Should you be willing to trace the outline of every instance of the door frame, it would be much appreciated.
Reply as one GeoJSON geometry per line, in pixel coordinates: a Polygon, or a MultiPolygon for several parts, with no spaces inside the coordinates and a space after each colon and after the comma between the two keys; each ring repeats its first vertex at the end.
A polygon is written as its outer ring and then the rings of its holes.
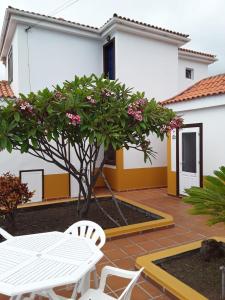
{"type": "Polygon", "coordinates": [[[115,54],[115,37],[114,37],[108,41],[108,42],[103,45],[103,73],[106,78],[106,49],[111,43],[113,47],[113,52],[114,68],[114,79],[112,80],[115,80],[116,76],[116,69],[115,54]]]}
{"type": "Polygon", "coordinates": [[[44,169],[28,169],[24,170],[20,170],[19,173],[19,178],[21,182],[22,177],[22,173],[34,172],[38,171],[42,173],[42,200],[44,200],[44,193],[45,195],[44,186],[45,188],[44,183],[44,169]]]}
{"type": "MultiPolygon", "coordinates": [[[[193,123],[189,124],[185,124],[181,127],[184,128],[189,128],[198,127],[200,136],[199,137],[199,154],[200,164],[199,169],[200,183],[200,187],[203,187],[203,124],[201,123],[193,123]]],[[[176,195],[179,196],[180,196],[179,186],[180,184],[179,171],[180,170],[179,165],[180,161],[179,152],[180,143],[179,138],[179,128],[177,128],[176,131],[176,195]]]]}

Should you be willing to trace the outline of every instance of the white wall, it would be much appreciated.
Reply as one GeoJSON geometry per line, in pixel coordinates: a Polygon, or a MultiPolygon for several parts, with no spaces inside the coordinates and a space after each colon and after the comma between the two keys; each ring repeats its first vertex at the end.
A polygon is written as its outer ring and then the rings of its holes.
{"type": "MultiPolygon", "coordinates": [[[[178,75],[178,60],[177,47],[178,46],[143,37],[122,32],[118,32],[115,36],[116,58],[116,76],[129,87],[134,87],[135,90],[144,91],[149,99],[154,98],[158,101],[171,97],[177,93],[178,75]]],[[[124,169],[136,168],[159,167],[167,166],[166,157],[166,141],[161,142],[157,137],[151,135],[150,139],[152,143],[153,150],[157,152],[156,159],[152,158],[152,163],[145,163],[144,160],[143,153],[137,151],[133,149],[127,150],[124,149],[124,169]]]]}
{"type": "Polygon", "coordinates": [[[11,171],[10,172],[17,176],[19,176],[19,171],[23,170],[44,169],[44,171],[45,175],[50,174],[55,174],[66,173],[55,165],[50,163],[48,163],[41,159],[35,157],[29,154],[22,154],[18,151],[13,151],[11,154],[6,151],[2,151],[1,153],[0,151],[0,174],[7,172],[11,171]]]}
{"type": "Polygon", "coordinates": [[[122,32],[117,32],[115,44],[116,46],[116,77],[120,79],[120,81],[126,83],[129,87],[133,87],[137,90],[146,92],[146,96],[150,98],[154,98],[158,101],[171,97],[177,92],[178,72],[178,68],[177,47],[178,46],[143,37],[122,32]]]}
{"type": "MultiPolygon", "coordinates": [[[[203,123],[203,175],[212,175],[214,170],[218,169],[220,166],[225,165],[225,136],[224,132],[225,124],[225,95],[217,96],[203,98],[196,101],[202,101],[203,106],[205,100],[210,100],[214,102],[214,106],[204,108],[200,109],[199,108],[190,110],[190,103],[186,102],[187,108],[188,110],[182,111],[183,118],[185,124],[198,123],[203,123]]],[[[172,171],[176,171],[176,153],[175,140],[172,140],[172,171]]],[[[179,104],[178,103],[177,108],[180,113],[179,104]]],[[[190,102],[193,102],[197,100],[190,101],[190,102]]]]}
{"type": "Polygon", "coordinates": [[[190,86],[194,84],[200,80],[207,77],[208,75],[208,65],[204,63],[194,61],[182,58],[179,57],[178,76],[178,91],[177,93],[181,92],[186,89],[190,86]],[[193,79],[190,79],[186,78],[186,76],[185,72],[186,68],[190,68],[194,70],[194,74],[193,79]]]}
{"type": "Polygon", "coordinates": [[[152,162],[144,162],[144,157],[143,153],[138,151],[134,149],[130,149],[128,150],[124,149],[124,169],[141,168],[158,167],[162,167],[167,165],[167,154],[166,141],[161,142],[156,136],[157,135],[151,135],[150,134],[149,139],[151,141],[151,145],[156,153],[155,152],[155,157],[156,158],[152,157],[152,162]]]}
{"type": "Polygon", "coordinates": [[[75,75],[81,76],[93,73],[98,75],[102,74],[102,45],[99,40],[77,36],[74,35],[35,27],[30,29],[27,34],[25,31],[26,26],[18,25],[19,47],[18,51],[20,59],[19,62],[19,91],[26,94],[31,91],[35,92],[46,87],[52,88],[52,85],[59,84],[66,80],[72,80],[75,75]]]}
{"type": "MultiPolygon", "coordinates": [[[[12,89],[15,94],[17,95],[19,91],[19,68],[19,64],[18,45],[18,27],[15,31],[11,44],[13,52],[13,80],[11,84],[12,89]]],[[[8,79],[8,56],[7,56],[5,72],[5,77],[7,81],[8,79]]],[[[8,54],[11,48],[10,46],[8,54]]]]}

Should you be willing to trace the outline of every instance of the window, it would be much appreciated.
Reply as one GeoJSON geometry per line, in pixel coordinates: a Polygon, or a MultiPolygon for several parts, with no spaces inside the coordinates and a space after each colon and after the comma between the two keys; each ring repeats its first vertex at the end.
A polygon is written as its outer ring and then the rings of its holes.
{"type": "Polygon", "coordinates": [[[185,73],[187,79],[194,79],[194,69],[188,68],[186,68],[185,73]]]}
{"type": "Polygon", "coordinates": [[[13,80],[13,53],[12,46],[11,48],[8,55],[8,81],[10,84],[13,80]]]}
{"type": "Polygon", "coordinates": [[[103,46],[103,59],[104,75],[110,79],[113,80],[115,79],[115,39],[113,39],[103,46]]]}

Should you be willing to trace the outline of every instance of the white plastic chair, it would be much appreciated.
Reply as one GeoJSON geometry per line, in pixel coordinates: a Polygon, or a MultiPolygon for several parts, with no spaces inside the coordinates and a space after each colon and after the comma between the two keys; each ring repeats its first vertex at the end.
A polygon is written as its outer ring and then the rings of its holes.
{"type": "Polygon", "coordinates": [[[2,228],[0,228],[0,235],[1,235],[7,240],[11,238],[13,238],[13,236],[2,228]]]}
{"type": "MultiPolygon", "coordinates": [[[[76,237],[83,237],[89,239],[100,249],[104,246],[106,239],[105,233],[103,229],[96,223],[91,221],[85,220],[81,221],[79,221],[70,226],[65,232],[65,233],[70,234],[76,237]]],[[[74,289],[72,294],[72,298],[76,298],[77,292],[84,294],[90,287],[90,275],[92,271],[94,275],[94,285],[96,289],[98,286],[98,281],[96,267],[95,267],[90,270],[90,271],[80,282],[74,289]]]]}
{"type": "Polygon", "coordinates": [[[106,239],[105,233],[103,229],[96,223],[91,221],[85,220],[81,221],[79,221],[70,226],[65,232],[66,233],[74,235],[72,236],[80,237],[84,237],[92,240],[95,245],[100,249],[104,246],[106,239]]]}
{"type": "Polygon", "coordinates": [[[103,268],[101,275],[100,284],[98,289],[90,289],[78,300],[130,300],[132,291],[144,268],[138,271],[129,271],[112,267],[107,266],[103,268]],[[116,276],[128,279],[132,279],[131,280],[123,292],[119,297],[120,298],[115,298],[111,296],[104,293],[106,282],[108,276],[116,276]]]}

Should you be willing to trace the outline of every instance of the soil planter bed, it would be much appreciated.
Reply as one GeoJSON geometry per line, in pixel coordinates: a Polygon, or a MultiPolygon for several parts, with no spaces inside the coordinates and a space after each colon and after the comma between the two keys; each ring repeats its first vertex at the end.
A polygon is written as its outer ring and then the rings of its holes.
{"type": "MultiPolygon", "coordinates": [[[[187,300],[219,300],[221,296],[221,272],[219,268],[225,264],[224,257],[218,258],[213,258],[209,261],[205,261],[200,254],[201,241],[188,244],[158,252],[137,258],[136,265],[138,268],[145,267],[145,274],[158,284],[165,288],[178,299],[187,300]]],[[[214,240],[225,242],[225,238],[219,237],[215,237],[214,240]]]]}
{"type": "MultiPolygon", "coordinates": [[[[42,203],[38,205],[29,204],[16,210],[13,225],[11,219],[0,220],[0,227],[2,227],[14,235],[20,235],[44,232],[53,231],[63,231],[78,220],[77,213],[77,201],[61,201],[57,203],[42,203]]],[[[119,227],[115,227],[116,225],[101,212],[94,200],[91,202],[89,211],[85,219],[93,221],[97,223],[105,229],[107,237],[113,237],[136,232],[173,225],[173,219],[171,216],[122,197],[117,196],[121,210],[128,222],[128,225],[119,227]]],[[[101,205],[109,214],[121,224],[124,224],[112,200],[109,196],[102,196],[98,198],[101,205]]]]}

